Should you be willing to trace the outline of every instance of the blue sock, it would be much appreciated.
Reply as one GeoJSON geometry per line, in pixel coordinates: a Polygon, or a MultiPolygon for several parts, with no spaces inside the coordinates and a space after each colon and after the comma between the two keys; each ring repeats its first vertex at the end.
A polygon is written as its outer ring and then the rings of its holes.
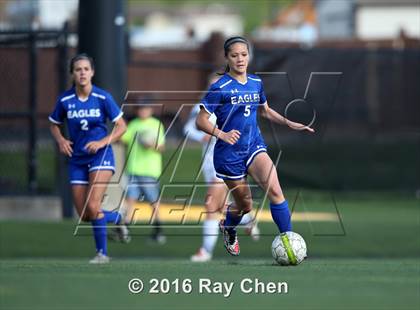
{"type": "Polygon", "coordinates": [[[232,212],[230,212],[230,207],[233,205],[229,205],[226,212],[226,218],[224,223],[224,227],[229,231],[235,231],[236,226],[239,224],[243,216],[244,215],[239,215],[232,212]]]}
{"type": "Polygon", "coordinates": [[[281,233],[292,230],[291,221],[291,215],[288,207],[288,203],[286,199],[285,201],[279,204],[276,204],[270,203],[271,214],[274,221],[278,227],[278,228],[281,233]]]}
{"type": "Polygon", "coordinates": [[[91,221],[93,227],[93,231],[96,247],[96,251],[99,252],[97,253],[102,252],[102,254],[107,255],[107,232],[106,228],[107,222],[105,215],[103,218],[94,220],[91,221]]]}
{"type": "Polygon", "coordinates": [[[107,223],[109,223],[118,224],[121,220],[121,215],[120,213],[116,211],[112,211],[102,210],[102,214],[103,213],[107,223]]]}

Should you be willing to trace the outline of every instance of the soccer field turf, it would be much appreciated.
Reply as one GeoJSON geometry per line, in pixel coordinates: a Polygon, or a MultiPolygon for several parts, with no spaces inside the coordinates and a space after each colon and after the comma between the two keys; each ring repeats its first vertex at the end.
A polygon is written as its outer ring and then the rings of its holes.
{"type": "Polygon", "coordinates": [[[92,266],[87,264],[86,260],[55,260],[51,259],[1,260],[1,309],[419,309],[419,262],[415,259],[310,259],[295,267],[284,267],[273,265],[271,260],[258,260],[226,258],[203,264],[192,264],[186,260],[141,259],[137,260],[117,260],[108,265],[92,266]],[[288,292],[276,293],[271,294],[243,293],[240,288],[240,283],[244,278],[257,279],[262,282],[287,282],[288,292]],[[149,282],[151,278],[175,280],[191,279],[192,292],[188,294],[184,293],[175,294],[175,286],[171,286],[171,293],[149,294],[151,286],[149,282]],[[199,293],[199,278],[234,283],[231,295],[226,298],[221,294],[199,293]],[[128,283],[131,278],[138,278],[144,280],[144,291],[138,294],[131,294],[128,289],[128,283]]]}
{"type": "MultiPolygon", "coordinates": [[[[337,222],[294,221],[294,230],[302,234],[307,243],[309,259],[297,267],[283,267],[273,264],[270,251],[270,246],[276,232],[275,224],[268,222],[259,223],[262,234],[260,242],[254,242],[240,230],[241,255],[236,258],[228,256],[219,240],[214,253],[215,261],[203,264],[191,264],[188,259],[201,243],[201,227],[192,228],[180,227],[164,228],[169,240],[165,246],[158,246],[147,241],[149,229],[131,229],[134,234],[131,244],[110,243],[109,251],[113,259],[110,265],[94,266],[88,264],[88,259],[93,256],[93,241],[90,235],[91,228],[84,229],[79,236],[74,236],[76,221],[48,222],[0,222],[0,309],[279,309],[420,309],[420,211],[417,200],[405,195],[387,194],[365,195],[353,195],[344,194],[335,196],[343,227],[337,222]],[[263,282],[287,282],[288,293],[261,294],[240,292],[240,283],[244,278],[257,279],[263,282]],[[191,279],[193,291],[189,294],[181,293],[176,294],[174,285],[169,294],[148,294],[151,278],[175,280],[191,279]],[[199,293],[199,278],[217,281],[235,282],[232,293],[227,299],[220,294],[199,293]],[[146,290],[137,295],[129,293],[128,283],[131,278],[141,278],[144,282],[146,290]]],[[[306,202],[310,201],[311,211],[332,211],[321,207],[328,206],[322,195],[311,196],[308,192],[305,196],[306,202]]],[[[304,212],[302,205],[298,205],[296,211],[304,212]]]]}

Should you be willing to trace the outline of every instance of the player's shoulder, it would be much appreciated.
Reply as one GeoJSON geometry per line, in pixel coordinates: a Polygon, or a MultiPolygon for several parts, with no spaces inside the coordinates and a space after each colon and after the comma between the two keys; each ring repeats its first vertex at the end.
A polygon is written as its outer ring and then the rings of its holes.
{"type": "Polygon", "coordinates": [[[210,89],[216,90],[217,89],[222,89],[230,84],[233,80],[234,79],[227,74],[224,74],[215,82],[211,85],[210,89]]]}
{"type": "Polygon", "coordinates": [[[98,98],[102,100],[106,100],[107,99],[112,98],[111,94],[106,91],[105,90],[94,85],[93,84],[91,95],[94,97],[98,98]]]}
{"type": "Polygon", "coordinates": [[[258,83],[262,83],[262,79],[257,75],[253,74],[247,74],[248,79],[250,79],[250,80],[258,83]]]}
{"type": "Polygon", "coordinates": [[[71,99],[76,97],[76,95],[74,87],[71,88],[65,91],[59,95],[58,100],[60,102],[64,102],[71,99]]]}

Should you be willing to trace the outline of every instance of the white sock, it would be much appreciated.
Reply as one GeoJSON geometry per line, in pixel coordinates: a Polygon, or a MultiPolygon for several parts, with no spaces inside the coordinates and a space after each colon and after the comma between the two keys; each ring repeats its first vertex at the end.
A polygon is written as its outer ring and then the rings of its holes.
{"type": "Polygon", "coordinates": [[[216,243],[217,241],[219,228],[218,227],[218,220],[205,220],[203,224],[203,243],[202,247],[210,254],[212,254],[216,243]]]}
{"type": "Polygon", "coordinates": [[[244,214],[239,224],[240,225],[246,225],[250,223],[254,220],[253,216],[250,211],[249,213],[244,214]]]}

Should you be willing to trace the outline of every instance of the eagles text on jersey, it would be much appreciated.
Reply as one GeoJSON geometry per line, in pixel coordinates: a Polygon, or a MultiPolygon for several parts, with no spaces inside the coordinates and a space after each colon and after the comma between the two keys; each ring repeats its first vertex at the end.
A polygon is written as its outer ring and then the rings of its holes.
{"type": "Polygon", "coordinates": [[[60,124],[67,120],[69,135],[70,140],[73,142],[73,154],[72,158],[76,159],[79,157],[89,156],[88,152],[85,147],[88,142],[97,141],[103,138],[107,135],[107,130],[106,121],[108,119],[114,122],[122,116],[122,112],[110,94],[94,85],[92,91],[87,99],[82,101],[76,96],[75,88],[72,88],[61,95],[58,99],[53,113],[49,116],[49,120],[56,124],[60,124]]]}

